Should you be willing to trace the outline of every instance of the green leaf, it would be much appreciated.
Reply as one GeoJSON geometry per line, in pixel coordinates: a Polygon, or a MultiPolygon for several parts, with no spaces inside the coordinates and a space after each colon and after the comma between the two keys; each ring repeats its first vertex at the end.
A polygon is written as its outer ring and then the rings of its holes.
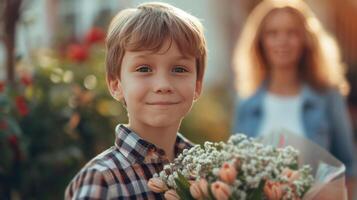
{"type": "Polygon", "coordinates": [[[265,183],[265,181],[263,181],[259,184],[258,188],[248,190],[247,195],[248,193],[247,200],[262,200],[264,196],[263,190],[265,183]]]}
{"type": "Polygon", "coordinates": [[[186,178],[180,173],[178,171],[178,178],[175,178],[175,182],[177,186],[177,192],[181,199],[184,200],[194,200],[194,199],[190,193],[190,184],[186,178]]]}
{"type": "Polygon", "coordinates": [[[10,146],[6,140],[0,140],[0,150],[1,154],[0,165],[0,175],[2,176],[6,176],[10,174],[13,163],[14,156],[14,152],[12,151],[10,146]]]}
{"type": "Polygon", "coordinates": [[[215,200],[215,198],[210,187],[208,187],[208,197],[209,195],[208,200],[215,200]]]}
{"type": "Polygon", "coordinates": [[[292,170],[298,170],[299,167],[297,163],[294,164],[290,165],[289,164],[289,168],[292,170]]]}
{"type": "Polygon", "coordinates": [[[303,189],[304,187],[301,197],[305,197],[304,196],[306,193],[311,187],[310,185],[308,186],[304,186],[303,189]]]}

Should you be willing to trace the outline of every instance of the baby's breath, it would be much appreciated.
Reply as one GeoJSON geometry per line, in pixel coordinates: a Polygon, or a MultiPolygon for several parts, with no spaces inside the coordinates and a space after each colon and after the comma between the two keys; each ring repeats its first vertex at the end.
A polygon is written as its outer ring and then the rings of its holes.
{"type": "MultiPolygon", "coordinates": [[[[180,172],[187,180],[198,180],[204,177],[209,183],[219,179],[219,171],[223,163],[227,162],[232,164],[236,164],[238,175],[236,179],[232,184],[232,195],[236,198],[241,199],[245,199],[247,195],[247,191],[258,188],[265,180],[278,181],[282,183],[288,183],[288,179],[281,174],[283,170],[292,166],[298,166],[298,162],[299,152],[292,147],[276,148],[269,145],[265,146],[246,136],[238,133],[237,135],[231,136],[227,143],[220,142],[216,143],[210,142],[206,142],[202,145],[197,145],[189,149],[185,149],[172,163],[165,165],[163,170],[159,174],[155,174],[154,177],[158,177],[164,181],[170,188],[177,188],[175,180],[180,172]]],[[[283,199],[291,199],[296,195],[301,197],[313,183],[313,178],[311,175],[311,167],[307,166],[302,166],[298,171],[300,175],[299,178],[290,183],[288,187],[284,188],[284,194],[283,199]]]]}

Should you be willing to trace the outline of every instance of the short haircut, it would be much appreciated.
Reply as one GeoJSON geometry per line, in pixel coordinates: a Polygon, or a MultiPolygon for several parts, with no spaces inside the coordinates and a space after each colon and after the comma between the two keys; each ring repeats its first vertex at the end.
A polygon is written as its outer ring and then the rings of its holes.
{"type": "Polygon", "coordinates": [[[107,77],[112,80],[120,78],[121,64],[125,51],[136,51],[149,50],[155,52],[159,51],[166,39],[176,43],[181,53],[185,55],[196,57],[197,80],[202,81],[205,69],[207,53],[206,44],[203,32],[203,27],[200,21],[195,17],[180,9],[165,3],[151,2],[153,3],[145,3],[140,5],[136,8],[125,9],[119,12],[112,20],[109,27],[106,40],[106,65],[107,77]]]}

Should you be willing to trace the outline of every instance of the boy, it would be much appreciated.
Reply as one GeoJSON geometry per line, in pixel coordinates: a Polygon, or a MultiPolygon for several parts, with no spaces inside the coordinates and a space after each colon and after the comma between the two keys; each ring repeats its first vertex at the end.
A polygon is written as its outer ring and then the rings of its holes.
{"type": "Polygon", "coordinates": [[[145,3],[134,9],[126,9],[120,12],[112,21],[109,27],[107,38],[107,55],[106,59],[108,87],[112,96],[123,103],[127,109],[129,121],[128,125],[117,125],[115,145],[91,160],[74,178],[66,189],[65,199],[163,199],[163,194],[155,194],[148,189],[147,182],[153,175],[159,171],[185,148],[191,147],[190,142],[177,133],[183,118],[190,110],[194,101],[200,96],[206,60],[206,45],[201,24],[198,19],[179,9],[164,3],[145,3]]]}

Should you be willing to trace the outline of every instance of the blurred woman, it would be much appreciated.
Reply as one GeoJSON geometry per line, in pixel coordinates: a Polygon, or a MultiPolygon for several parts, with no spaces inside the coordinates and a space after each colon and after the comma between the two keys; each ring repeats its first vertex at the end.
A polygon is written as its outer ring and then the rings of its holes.
{"type": "Polygon", "coordinates": [[[350,187],[356,175],[356,159],[352,135],[351,121],[346,111],[346,105],[342,94],[347,94],[348,86],[344,76],[343,66],[341,62],[339,50],[334,39],[329,36],[307,5],[300,0],[264,0],[255,8],[248,18],[237,45],[234,61],[236,76],[236,85],[238,96],[235,113],[234,132],[241,132],[253,137],[268,134],[274,131],[285,130],[304,136],[325,148],[345,164],[350,187]]]}

